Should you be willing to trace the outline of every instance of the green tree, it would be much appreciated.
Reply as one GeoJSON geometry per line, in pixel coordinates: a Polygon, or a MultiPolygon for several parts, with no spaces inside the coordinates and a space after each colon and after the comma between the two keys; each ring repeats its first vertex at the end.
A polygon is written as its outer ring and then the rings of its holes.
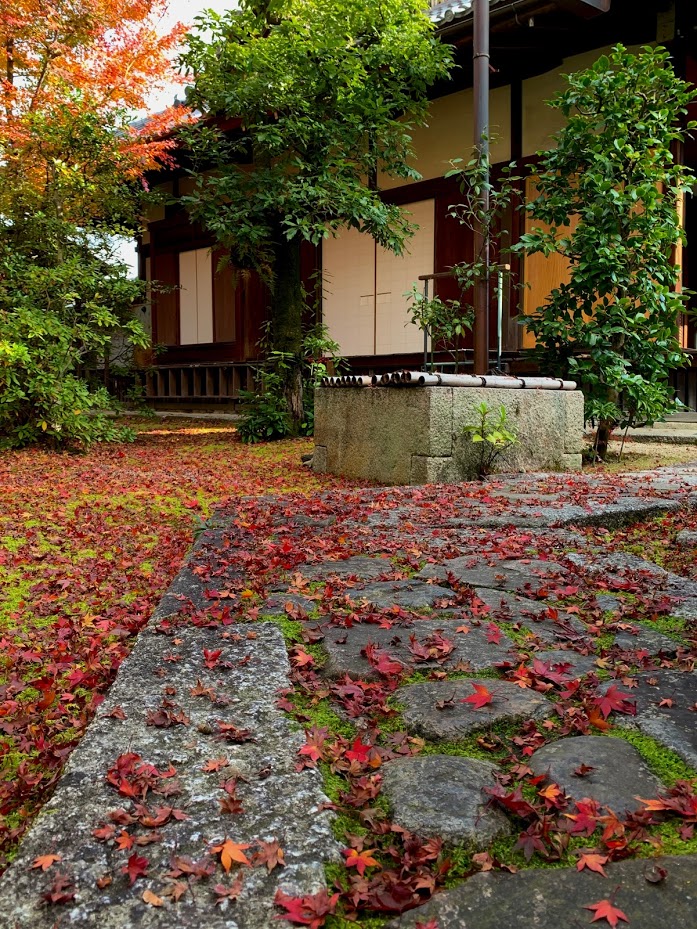
{"type": "Polygon", "coordinates": [[[646,47],[634,55],[619,45],[586,70],[566,77],[567,88],[549,103],[566,117],[566,124],[556,137],[557,147],[540,155],[538,197],[527,206],[532,219],[548,224],[522,236],[521,247],[531,253],[562,254],[570,263],[570,281],[554,289],[545,304],[524,321],[536,338],[543,372],[577,377],[586,395],[586,416],[598,422],[597,451],[604,458],[612,428],[637,422],[652,422],[676,408],[668,381],[669,371],[686,363],[677,338],[677,314],[684,308],[685,294],[677,293],[678,269],[675,263],[675,248],[684,238],[678,215],[679,197],[695,181],[690,172],[674,160],[673,145],[686,136],[686,107],[697,91],[675,75],[666,49],[646,47]]]}
{"type": "Polygon", "coordinates": [[[163,130],[177,123],[182,111],[168,112],[138,129],[131,122],[153,87],[171,77],[170,54],[182,29],[178,27],[163,37],[154,27],[165,6],[161,0],[58,0],[48,5],[37,0],[7,0],[0,8],[0,332],[0,445],[23,445],[40,439],[56,445],[73,445],[116,436],[119,432],[102,413],[112,403],[104,390],[92,390],[84,376],[86,368],[106,356],[114,333],[136,344],[145,344],[145,334],[133,315],[133,302],[143,298],[142,287],[115,256],[114,234],[131,234],[138,226],[145,193],[141,180],[144,172],[163,164],[173,143],[163,130]]]}
{"type": "Polygon", "coordinates": [[[182,62],[195,78],[188,101],[207,116],[187,136],[194,162],[195,190],[183,199],[192,216],[204,224],[238,267],[258,270],[272,288],[271,342],[273,350],[296,360],[286,368],[285,391],[293,432],[304,420],[301,370],[303,295],[300,276],[300,246],[304,240],[315,244],[346,226],[366,231],[381,245],[399,254],[413,229],[401,209],[380,199],[379,173],[410,180],[420,177],[409,164],[412,128],[426,119],[428,87],[447,74],[452,51],[438,41],[420,0],[241,0],[240,7],[220,15],[209,11],[197,20],[198,30],[191,38],[182,62]]]}

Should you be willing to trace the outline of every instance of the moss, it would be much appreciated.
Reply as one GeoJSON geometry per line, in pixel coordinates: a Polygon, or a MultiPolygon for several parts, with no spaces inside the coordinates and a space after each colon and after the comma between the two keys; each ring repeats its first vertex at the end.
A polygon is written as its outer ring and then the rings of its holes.
{"type": "Polygon", "coordinates": [[[664,616],[666,617],[660,617],[645,623],[639,624],[644,627],[667,635],[683,643],[684,642],[687,625],[686,620],[678,617],[664,616]]]}
{"type": "Polygon", "coordinates": [[[633,745],[641,755],[648,766],[659,779],[668,786],[672,786],[679,780],[689,780],[697,777],[697,772],[683,761],[675,752],[659,743],[649,736],[634,729],[626,728],[616,728],[607,733],[612,737],[621,738],[633,745]]]}

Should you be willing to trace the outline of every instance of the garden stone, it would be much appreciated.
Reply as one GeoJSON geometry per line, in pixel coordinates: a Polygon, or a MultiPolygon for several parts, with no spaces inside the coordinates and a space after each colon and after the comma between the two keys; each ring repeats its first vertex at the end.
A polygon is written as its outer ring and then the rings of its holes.
{"type": "Polygon", "coordinates": [[[376,578],[388,573],[394,572],[395,568],[391,561],[387,558],[380,558],[357,555],[344,560],[328,561],[316,564],[301,565],[296,569],[300,574],[312,579],[323,579],[335,576],[342,578],[354,576],[361,579],[369,579],[376,578]]]}
{"type": "Polygon", "coordinates": [[[453,601],[453,593],[451,589],[417,580],[391,581],[375,582],[362,588],[353,588],[350,592],[350,598],[355,602],[367,601],[377,608],[387,608],[398,606],[408,610],[420,610],[434,607],[438,601],[446,600],[453,601]]]}
{"type": "Polygon", "coordinates": [[[459,625],[463,625],[462,620],[418,619],[410,626],[393,626],[389,628],[367,623],[355,625],[349,628],[331,626],[325,630],[324,646],[329,656],[325,671],[331,676],[339,677],[345,674],[363,678],[376,679],[380,676],[365,657],[363,651],[368,643],[372,643],[401,663],[406,670],[430,669],[435,667],[454,668],[462,663],[473,670],[483,670],[511,657],[512,640],[502,634],[498,644],[488,642],[484,628],[472,626],[468,634],[455,632],[459,625]],[[438,631],[456,646],[444,662],[430,661],[416,661],[409,649],[411,635],[415,636],[418,642],[422,643],[438,631]]]}
{"type": "Polygon", "coordinates": [[[616,612],[620,610],[622,606],[622,601],[618,598],[608,594],[598,594],[596,597],[596,601],[599,608],[604,612],[616,612]]]}
{"type": "Polygon", "coordinates": [[[690,766],[697,769],[697,715],[694,708],[697,704],[697,672],[682,672],[674,670],[660,670],[637,675],[638,686],[631,689],[631,700],[636,702],[637,716],[613,714],[613,721],[619,725],[639,728],[643,732],[674,751],[690,766]],[[671,706],[658,706],[663,699],[673,701],[671,706]]]}
{"type": "Polygon", "coordinates": [[[531,655],[530,664],[536,658],[551,666],[553,669],[560,665],[570,665],[567,676],[572,679],[598,670],[595,655],[584,655],[572,650],[553,649],[538,652],[531,655]]]}
{"type": "Polygon", "coordinates": [[[541,640],[552,644],[561,641],[580,641],[586,638],[586,629],[582,622],[559,610],[557,621],[545,614],[550,609],[549,604],[485,588],[476,588],[476,596],[491,609],[490,619],[519,624],[535,634],[541,640]]]}
{"type": "Polygon", "coordinates": [[[676,537],[676,542],[679,548],[690,548],[697,547],[697,531],[681,530],[676,537]]]}
{"type": "Polygon", "coordinates": [[[695,929],[695,915],[697,908],[697,854],[625,861],[605,865],[607,877],[585,869],[579,873],[576,868],[530,869],[513,874],[491,871],[476,874],[456,887],[438,894],[425,905],[409,911],[387,925],[387,929],[415,929],[419,923],[425,927],[431,920],[440,929],[575,929],[588,926],[593,919],[593,913],[584,908],[612,895],[613,904],[624,912],[629,922],[620,921],[617,926],[632,929],[653,929],[668,924],[671,929],[695,929]],[[653,867],[666,870],[666,879],[655,884],[645,879],[653,867]]]}
{"type": "Polygon", "coordinates": [[[548,781],[556,784],[568,795],[577,800],[589,798],[620,815],[634,810],[642,806],[636,797],[655,798],[663,784],[649,770],[638,751],[623,739],[606,736],[578,736],[565,738],[543,746],[530,757],[529,764],[536,775],[546,775],[548,781]],[[573,773],[582,765],[593,767],[592,771],[582,777],[573,773]]]}
{"type": "MultiPolygon", "coordinates": [[[[274,897],[280,886],[286,893],[317,893],[324,885],[324,865],[340,859],[340,850],[332,834],[321,777],[317,769],[296,770],[297,754],[305,738],[276,705],[276,691],[290,687],[290,667],[283,635],[275,623],[255,624],[255,639],[223,640],[220,628],[203,628],[184,623],[177,631],[177,645],[157,632],[157,620],[141,632],[130,656],[123,662],[106,699],[70,758],[54,793],[43,808],[21,846],[18,857],[0,882],[0,926],[4,929],[54,929],[57,925],[79,929],[134,927],[156,929],[202,925],[202,911],[206,929],[231,929],[232,917],[215,906],[214,881],[197,886],[195,898],[189,893],[176,906],[150,907],[141,898],[146,887],[161,895],[173,853],[198,859],[234,826],[234,840],[243,843],[277,838],[285,853],[286,867],[270,873],[264,868],[248,869],[234,916],[236,929],[257,929],[274,924],[274,897]],[[162,841],[137,850],[150,862],[148,876],[132,889],[120,870],[129,856],[93,836],[93,830],[109,821],[109,812],[132,803],[107,783],[106,771],[124,752],[133,752],[162,771],[174,765],[180,793],[166,799],[166,805],[186,810],[185,820],[173,819],[161,827],[162,841]],[[44,873],[30,868],[36,857],[50,852],[62,856],[60,870],[74,878],[77,896],[67,909],[47,907],[40,897],[50,886],[59,868],[44,873]],[[164,728],[148,725],[148,711],[159,707],[166,687],[191,722],[164,728]],[[239,797],[243,810],[228,826],[220,812],[221,780],[239,777],[239,797]],[[228,745],[219,739],[218,720],[251,731],[252,740],[228,745]],[[205,772],[204,763],[224,754],[230,764],[216,774],[205,772]],[[202,650],[222,649],[220,667],[206,668],[202,650]],[[198,685],[215,691],[217,702],[191,693],[198,685]],[[106,874],[114,875],[109,888],[99,889],[96,882],[106,874]],[[174,648],[179,660],[164,663],[174,648]],[[121,706],[124,718],[108,715],[121,706]],[[166,679],[156,673],[166,667],[166,679]]],[[[142,827],[131,827],[130,832],[143,835],[142,827]]]]}
{"type": "Polygon", "coordinates": [[[403,717],[407,730],[430,740],[452,741],[461,739],[473,732],[501,723],[544,718],[552,713],[552,704],[543,696],[529,689],[499,680],[483,679],[461,679],[448,681],[428,682],[409,685],[399,689],[396,694],[397,701],[404,706],[403,717]],[[492,702],[477,709],[470,703],[460,702],[476,693],[473,684],[478,684],[487,688],[493,697],[492,702]],[[440,710],[438,704],[445,704],[440,710]]]}
{"type": "Polygon", "coordinates": [[[287,592],[285,593],[274,593],[264,602],[260,608],[260,615],[277,616],[283,616],[287,615],[286,604],[289,603],[308,614],[317,609],[318,604],[317,601],[293,592],[287,592]]]}
{"type": "Polygon", "coordinates": [[[510,822],[501,811],[487,806],[488,800],[482,788],[495,786],[496,765],[482,760],[448,755],[434,755],[400,759],[383,766],[383,795],[387,800],[395,823],[422,837],[440,836],[446,843],[469,845],[477,849],[485,848],[494,840],[511,832],[510,822]]]}
{"type": "Polygon", "coordinates": [[[679,647],[679,643],[669,636],[641,625],[636,625],[637,634],[625,631],[617,635],[612,644],[628,651],[646,651],[653,655],[663,653],[671,656],[675,655],[679,647]]]}
{"type": "Polygon", "coordinates": [[[688,620],[697,619],[697,597],[688,597],[671,609],[672,615],[676,617],[688,620]]]}
{"type": "Polygon", "coordinates": [[[529,559],[525,560],[503,560],[493,565],[486,563],[476,563],[476,556],[463,556],[435,565],[427,565],[416,577],[433,578],[445,581],[450,573],[461,582],[473,587],[483,587],[512,591],[528,589],[536,590],[544,586],[547,579],[565,576],[568,571],[564,567],[553,562],[529,559]]]}

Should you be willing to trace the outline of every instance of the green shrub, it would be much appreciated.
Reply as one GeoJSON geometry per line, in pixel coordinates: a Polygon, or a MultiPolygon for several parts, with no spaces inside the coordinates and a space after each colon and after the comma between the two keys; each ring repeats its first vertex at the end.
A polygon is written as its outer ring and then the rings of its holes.
{"type": "Polygon", "coordinates": [[[115,332],[121,331],[135,344],[145,345],[147,340],[140,324],[132,318],[131,307],[142,291],[140,283],[128,278],[126,266],[109,260],[109,245],[101,249],[98,236],[83,236],[76,229],[66,241],[61,261],[53,266],[42,266],[34,255],[9,248],[6,242],[0,244],[0,447],[19,447],[41,441],[56,447],[83,446],[91,442],[129,438],[131,432],[117,427],[112,419],[103,414],[115,405],[104,388],[92,389],[83,376],[85,369],[103,359],[115,332]]]}

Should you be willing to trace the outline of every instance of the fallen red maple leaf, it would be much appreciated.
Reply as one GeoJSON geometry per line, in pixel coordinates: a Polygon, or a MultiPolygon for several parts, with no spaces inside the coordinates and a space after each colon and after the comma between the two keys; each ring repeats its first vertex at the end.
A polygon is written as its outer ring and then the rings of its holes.
{"type": "Polygon", "coordinates": [[[222,653],[222,649],[211,650],[209,649],[203,649],[203,653],[205,666],[209,669],[214,669],[218,664],[222,653]]]}
{"type": "Polygon", "coordinates": [[[620,920],[629,923],[629,920],[625,913],[613,905],[610,900],[605,899],[593,904],[582,907],[595,913],[591,922],[604,919],[609,923],[611,927],[616,927],[620,920]]]}
{"type": "Polygon", "coordinates": [[[365,872],[366,868],[370,867],[379,866],[379,862],[372,856],[373,849],[365,849],[360,851],[357,849],[353,848],[351,849],[344,849],[342,853],[346,859],[345,863],[347,867],[355,867],[358,872],[362,877],[365,872]]]}
{"type": "Polygon", "coordinates": [[[472,705],[475,709],[479,709],[493,702],[493,695],[484,685],[473,682],[472,683],[475,693],[461,699],[460,703],[467,703],[472,705]]]}
{"type": "Polygon", "coordinates": [[[317,929],[324,925],[327,916],[334,914],[340,894],[336,893],[329,897],[325,888],[313,895],[306,895],[302,897],[291,897],[278,889],[274,899],[275,904],[285,909],[286,913],[277,915],[275,919],[283,919],[299,925],[306,925],[313,929],[317,929]]]}
{"type": "Polygon", "coordinates": [[[129,877],[131,886],[139,877],[143,877],[147,875],[150,863],[147,859],[135,853],[130,856],[126,865],[121,868],[121,872],[129,877]]]}
{"type": "Polygon", "coordinates": [[[602,866],[608,862],[608,856],[594,853],[587,853],[580,856],[576,866],[578,871],[581,871],[585,868],[600,874],[604,877],[608,877],[602,866]]]}

